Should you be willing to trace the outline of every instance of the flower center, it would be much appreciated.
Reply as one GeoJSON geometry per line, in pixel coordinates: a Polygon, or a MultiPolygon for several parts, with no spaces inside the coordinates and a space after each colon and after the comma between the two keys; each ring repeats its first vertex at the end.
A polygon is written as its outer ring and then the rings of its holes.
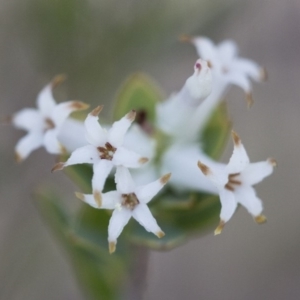
{"type": "Polygon", "coordinates": [[[226,189],[232,191],[234,191],[236,186],[240,186],[242,183],[237,177],[241,174],[239,173],[235,173],[233,174],[229,174],[228,179],[228,181],[226,185],[225,186],[226,189]]]}
{"type": "Polygon", "coordinates": [[[122,194],[123,201],[122,202],[122,206],[126,207],[128,209],[132,210],[140,203],[135,193],[132,193],[128,194],[122,194]]]}
{"type": "Polygon", "coordinates": [[[45,131],[55,128],[55,124],[54,123],[50,118],[46,118],[45,121],[45,131]]]}
{"type": "Polygon", "coordinates": [[[101,159],[112,160],[113,156],[117,149],[111,145],[111,144],[107,142],[104,147],[99,147],[97,148],[100,153],[100,157],[101,159]]]}

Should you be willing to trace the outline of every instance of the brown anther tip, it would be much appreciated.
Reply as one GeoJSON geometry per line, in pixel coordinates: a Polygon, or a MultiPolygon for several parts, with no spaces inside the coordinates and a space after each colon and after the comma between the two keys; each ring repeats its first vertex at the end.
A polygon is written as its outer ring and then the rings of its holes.
{"type": "Polygon", "coordinates": [[[268,162],[274,167],[277,167],[277,161],[273,158],[268,158],[268,162]]]}
{"type": "Polygon", "coordinates": [[[97,203],[98,207],[100,208],[102,205],[102,197],[100,192],[98,191],[94,191],[93,195],[96,203],[97,203]]]}
{"type": "Polygon", "coordinates": [[[109,242],[109,253],[111,254],[115,252],[116,248],[116,243],[114,242],[109,242]]]}
{"type": "Polygon", "coordinates": [[[54,88],[58,86],[64,82],[67,78],[68,77],[64,74],[60,74],[58,75],[57,75],[53,78],[51,82],[52,88],[54,88]]]}
{"type": "Polygon", "coordinates": [[[148,162],[150,160],[148,158],[144,157],[143,157],[139,159],[138,163],[142,165],[148,162]]]}
{"type": "Polygon", "coordinates": [[[193,37],[190,36],[186,34],[183,34],[179,36],[178,39],[180,42],[187,43],[192,43],[193,41],[193,37]]]}
{"type": "Polygon", "coordinates": [[[206,174],[206,176],[210,174],[210,170],[209,167],[203,164],[202,164],[199,160],[197,164],[200,169],[205,176],[206,174]]]}
{"type": "Polygon", "coordinates": [[[83,201],[85,201],[85,197],[84,194],[83,194],[79,192],[75,192],[75,196],[79,199],[83,201]]]}
{"type": "Polygon", "coordinates": [[[131,110],[126,116],[132,123],[135,119],[136,115],[136,111],[135,110],[131,110]]]}
{"type": "Polygon", "coordinates": [[[97,117],[102,110],[104,106],[102,105],[97,106],[95,109],[92,110],[90,114],[93,116],[97,117]]]}
{"type": "Polygon", "coordinates": [[[247,93],[246,94],[247,108],[249,109],[253,106],[254,102],[253,97],[251,92],[247,93]]]}
{"type": "Polygon", "coordinates": [[[90,107],[90,105],[80,101],[72,101],[70,105],[70,108],[76,110],[84,110],[90,107]]]}
{"type": "Polygon", "coordinates": [[[19,163],[21,163],[23,160],[22,156],[17,152],[15,152],[15,157],[14,157],[16,162],[19,163]]]}
{"type": "Polygon", "coordinates": [[[165,175],[160,178],[160,181],[162,185],[165,185],[169,180],[171,176],[171,173],[169,173],[165,175]]]}
{"type": "Polygon", "coordinates": [[[55,165],[51,170],[51,174],[52,173],[56,171],[61,170],[64,168],[65,163],[61,162],[60,162],[56,164],[55,165]]]}
{"type": "Polygon", "coordinates": [[[160,231],[155,234],[158,238],[161,238],[165,236],[165,233],[162,231],[160,231]]]}
{"type": "Polygon", "coordinates": [[[267,81],[268,79],[268,73],[265,67],[262,67],[260,71],[260,80],[263,81],[267,81]]]}
{"type": "Polygon", "coordinates": [[[210,68],[214,67],[213,66],[210,60],[207,60],[207,66],[210,68]]]}
{"type": "Polygon", "coordinates": [[[231,134],[232,136],[233,141],[235,146],[240,146],[241,144],[241,140],[237,133],[236,132],[232,130],[231,134]]]}
{"type": "Polygon", "coordinates": [[[259,215],[254,218],[254,219],[256,223],[261,224],[266,223],[267,219],[264,215],[259,215]]]}
{"type": "Polygon", "coordinates": [[[222,231],[225,225],[225,222],[221,220],[217,228],[215,229],[214,234],[214,235],[218,235],[221,234],[222,231]]]}

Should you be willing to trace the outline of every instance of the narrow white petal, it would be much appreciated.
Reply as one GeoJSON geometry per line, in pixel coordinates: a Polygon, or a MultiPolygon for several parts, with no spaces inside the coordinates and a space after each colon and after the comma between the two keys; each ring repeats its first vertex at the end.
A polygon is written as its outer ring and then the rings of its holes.
{"type": "Polygon", "coordinates": [[[113,165],[111,161],[103,159],[101,159],[94,163],[93,168],[93,173],[94,171],[92,182],[93,192],[102,192],[103,188],[107,178],[113,167],[113,165]]]}
{"type": "Polygon", "coordinates": [[[149,232],[151,232],[157,235],[161,232],[162,232],[161,228],[158,225],[155,219],[146,204],[138,204],[132,212],[132,217],[137,221],[149,232]]]}
{"type": "Polygon", "coordinates": [[[238,72],[234,71],[236,72],[230,72],[225,74],[224,77],[228,83],[235,85],[243,89],[246,94],[252,93],[251,92],[251,85],[250,81],[244,73],[238,72]]]}
{"type": "Polygon", "coordinates": [[[233,153],[228,164],[226,168],[229,174],[231,174],[238,173],[244,170],[249,164],[249,158],[245,149],[243,145],[240,140],[234,142],[234,148],[233,153]]]}
{"type": "Polygon", "coordinates": [[[236,201],[245,207],[251,215],[255,217],[260,215],[262,213],[263,207],[262,202],[256,195],[255,189],[249,186],[241,186],[235,190],[236,201]]]}
{"type": "Polygon", "coordinates": [[[115,176],[115,180],[117,187],[118,192],[121,194],[126,194],[133,193],[135,190],[135,183],[134,183],[131,175],[128,169],[122,166],[118,166],[117,169],[115,176]]]}
{"type": "Polygon", "coordinates": [[[37,149],[42,146],[43,140],[43,135],[38,133],[31,132],[19,140],[15,148],[16,155],[17,161],[21,161],[27,158],[31,152],[37,149]]]}
{"type": "Polygon", "coordinates": [[[112,216],[111,216],[108,228],[108,238],[109,242],[115,242],[116,244],[117,239],[128,222],[131,217],[131,211],[127,209],[124,208],[120,210],[116,209],[114,210],[112,216]]]}
{"type": "Polygon", "coordinates": [[[272,174],[273,172],[274,167],[271,161],[267,160],[267,161],[258,162],[249,164],[240,175],[241,181],[246,184],[251,186],[256,184],[260,182],[266,177],[272,174]]]}
{"type": "Polygon", "coordinates": [[[223,63],[231,63],[233,60],[236,55],[237,57],[238,52],[238,48],[235,42],[230,40],[225,40],[218,45],[218,53],[223,63]]]}
{"type": "Polygon", "coordinates": [[[124,166],[128,168],[138,168],[148,162],[148,158],[142,156],[138,154],[123,147],[118,147],[115,153],[114,154],[112,161],[116,166],[124,166]]]}
{"type": "Polygon", "coordinates": [[[43,131],[44,127],[44,119],[40,112],[36,109],[32,108],[25,108],[14,114],[12,120],[13,124],[18,128],[23,129],[29,131],[43,131]]]}
{"type": "Polygon", "coordinates": [[[114,147],[118,147],[122,145],[124,140],[125,135],[130,126],[131,125],[135,118],[135,111],[131,111],[118,121],[114,122],[111,128],[108,133],[108,142],[112,144],[114,147]]]}
{"type": "Polygon", "coordinates": [[[37,106],[43,116],[50,117],[52,111],[56,105],[56,103],[53,97],[52,90],[52,84],[48,84],[48,85],[44,87],[40,93],[38,94],[37,101],[37,106]]]}
{"type": "Polygon", "coordinates": [[[88,142],[96,147],[101,146],[103,146],[107,141],[107,134],[103,128],[101,126],[98,121],[98,116],[94,116],[90,112],[85,120],[86,138],[88,142]]]}
{"type": "Polygon", "coordinates": [[[170,178],[171,174],[166,174],[166,175],[155,181],[143,186],[140,186],[135,189],[135,193],[138,199],[141,203],[147,204],[163,187],[168,181],[170,178]]]}
{"type": "Polygon", "coordinates": [[[99,208],[99,204],[95,199],[93,194],[87,194],[75,193],[77,197],[86,203],[95,208],[106,209],[115,209],[117,203],[119,203],[120,197],[119,193],[115,191],[111,191],[111,192],[101,194],[101,205],[99,208]]]}
{"type": "Polygon", "coordinates": [[[44,135],[43,143],[47,151],[52,154],[59,154],[64,152],[64,148],[62,144],[58,141],[57,136],[58,132],[56,128],[54,129],[48,130],[44,135]]]}
{"type": "Polygon", "coordinates": [[[220,189],[219,195],[221,204],[221,208],[220,219],[225,222],[229,221],[234,213],[236,209],[237,205],[237,202],[235,198],[234,193],[228,190],[224,189],[222,189],[221,191],[220,189]]]}
{"type": "Polygon", "coordinates": [[[231,68],[236,72],[244,73],[246,75],[257,81],[260,81],[261,79],[261,72],[262,68],[252,60],[244,59],[239,58],[239,59],[234,60],[232,63],[231,68]]]}
{"type": "Polygon", "coordinates": [[[70,165],[86,163],[91,164],[95,163],[99,160],[100,160],[97,149],[93,146],[92,145],[88,145],[77,149],[73,152],[72,151],[71,155],[64,165],[66,166],[70,165]]]}

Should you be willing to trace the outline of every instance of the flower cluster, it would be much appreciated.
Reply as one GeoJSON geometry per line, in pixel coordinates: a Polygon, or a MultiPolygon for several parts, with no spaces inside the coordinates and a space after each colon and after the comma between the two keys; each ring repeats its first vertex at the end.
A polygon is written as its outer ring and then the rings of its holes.
{"type": "Polygon", "coordinates": [[[108,229],[109,253],[115,252],[117,240],[124,227],[132,217],[148,231],[161,238],[164,234],[151,213],[147,205],[160,191],[168,181],[173,193],[185,191],[196,191],[214,194],[219,194],[221,204],[220,223],[214,234],[219,234],[235,212],[238,204],[243,205],[259,224],[267,220],[262,213],[263,208],[261,200],[257,197],[253,186],[272,173],[276,163],[273,158],[262,162],[251,163],[239,136],[232,131],[234,146],[233,153],[227,165],[217,162],[207,155],[202,148],[201,137],[205,126],[231,85],[237,85],[244,90],[249,106],[253,105],[251,79],[262,82],[266,77],[265,70],[252,61],[237,57],[238,48],[233,41],[225,41],[216,46],[206,37],[184,38],[195,46],[200,58],[195,62],[193,74],[188,78],[180,91],[171,95],[169,99],[156,105],[156,119],[151,128],[145,126],[146,112],[135,111],[135,106],[123,117],[110,126],[100,126],[99,115],[104,106],[98,106],[89,113],[83,123],[69,118],[70,113],[77,110],[85,109],[89,106],[79,101],[68,101],[56,105],[52,95],[52,88],[61,82],[61,77],[57,77],[40,92],[37,102],[38,109],[24,109],[14,115],[12,121],[15,126],[28,131],[27,135],[17,143],[16,152],[18,160],[24,159],[34,150],[43,145],[51,154],[70,153],[69,157],[66,161],[57,163],[51,171],[56,171],[72,165],[81,164],[91,164],[93,169],[92,186],[92,194],[75,193],[77,197],[94,208],[113,210],[108,229]],[[108,176],[115,176],[116,190],[103,192],[108,176]],[[165,147],[160,147],[162,139],[165,147]],[[133,122],[138,118],[143,121],[133,122]]]}

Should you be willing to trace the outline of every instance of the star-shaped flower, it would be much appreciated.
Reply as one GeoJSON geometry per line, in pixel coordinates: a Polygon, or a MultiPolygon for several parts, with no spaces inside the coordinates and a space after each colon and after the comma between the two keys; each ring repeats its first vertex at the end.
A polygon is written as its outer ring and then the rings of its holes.
{"type": "Polygon", "coordinates": [[[94,196],[80,193],[76,193],[76,196],[83,201],[96,208],[109,209],[114,210],[109,223],[108,232],[109,252],[113,253],[116,248],[117,239],[132,216],[137,221],[149,232],[154,233],[157,237],[162,238],[164,233],[158,225],[155,219],[152,215],[147,205],[151,200],[162,188],[168,181],[171,175],[170,173],[163,176],[159,179],[146,185],[136,187],[127,168],[121,166],[117,168],[115,178],[117,190],[108,192],[101,195],[102,200],[101,205],[96,201],[94,196]]]}
{"type": "Polygon", "coordinates": [[[37,108],[26,108],[16,113],[12,117],[12,123],[18,128],[28,131],[27,135],[20,139],[15,148],[16,156],[17,161],[21,161],[28,157],[31,152],[39,147],[44,146],[49,153],[54,154],[59,154],[64,152],[64,146],[58,141],[57,137],[64,122],[72,112],[85,109],[89,106],[83,102],[75,101],[69,101],[57,104],[53,98],[52,89],[63,81],[64,77],[60,75],[54,78],[52,82],[42,89],[37,98],[37,108]]]}
{"type": "Polygon", "coordinates": [[[148,158],[142,156],[124,147],[123,144],[125,135],[131,124],[134,120],[136,114],[134,110],[131,111],[118,121],[113,123],[112,127],[108,131],[102,128],[98,121],[98,116],[104,106],[99,106],[89,113],[85,121],[86,138],[89,144],[80,148],[76,149],[65,163],[59,163],[55,165],[52,171],[60,170],[67,166],[84,163],[93,164],[93,171],[94,173],[92,181],[93,193],[96,200],[101,207],[101,195],[106,179],[114,166],[124,166],[128,168],[138,168],[147,162],[148,162],[148,158]]]}
{"type": "Polygon", "coordinates": [[[250,163],[249,158],[243,145],[240,139],[236,133],[232,131],[232,135],[234,143],[234,150],[232,155],[228,164],[221,169],[213,169],[199,161],[198,166],[201,170],[203,174],[207,176],[218,189],[221,203],[220,223],[219,224],[215,231],[215,235],[220,234],[226,222],[228,222],[236,210],[238,203],[245,207],[254,218],[257,223],[263,223],[267,220],[262,213],[263,207],[262,202],[256,195],[255,189],[252,186],[258,183],[271,174],[276,163],[275,159],[268,159],[262,162],[250,163]]]}
{"type": "Polygon", "coordinates": [[[265,69],[260,67],[258,64],[251,60],[238,57],[238,48],[235,42],[230,40],[226,40],[217,45],[216,45],[209,39],[205,37],[184,37],[185,40],[193,43],[196,48],[198,54],[202,59],[206,60],[211,68],[213,76],[217,79],[215,82],[222,81],[227,84],[233,84],[242,88],[246,94],[248,106],[251,106],[253,102],[252,95],[252,91],[250,79],[257,81],[262,81],[266,79],[267,75],[265,69]]]}

